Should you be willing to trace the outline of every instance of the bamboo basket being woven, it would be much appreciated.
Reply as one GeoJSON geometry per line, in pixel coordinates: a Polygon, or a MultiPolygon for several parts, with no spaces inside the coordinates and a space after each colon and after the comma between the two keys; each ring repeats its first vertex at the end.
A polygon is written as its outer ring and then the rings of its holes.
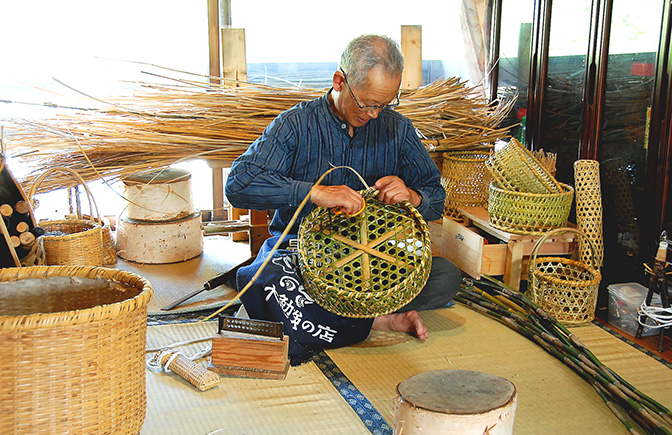
{"type": "Polygon", "coordinates": [[[298,237],[299,245],[299,264],[306,291],[323,308],[331,312],[345,317],[362,318],[375,317],[395,311],[407,304],[421,291],[428,279],[432,261],[430,235],[427,225],[418,211],[408,202],[388,205],[376,199],[367,199],[362,213],[353,217],[335,214],[332,209],[319,207],[312,211],[301,224],[298,237]]]}
{"type": "Polygon", "coordinates": [[[47,170],[38,177],[31,187],[28,196],[35,207],[34,197],[38,189],[47,177],[56,172],[63,172],[77,180],[84,188],[88,200],[92,218],[85,219],[81,212],[79,201],[77,201],[76,215],[73,219],[57,220],[43,220],[38,223],[48,233],[41,237],[45,254],[45,264],[50,265],[75,265],[100,266],[107,262],[106,258],[112,259],[105,255],[105,240],[103,234],[103,226],[97,206],[93,197],[82,177],[75,171],[66,167],[55,167],[47,170]],[[56,232],[65,234],[59,235],[48,235],[56,232]]]}
{"type": "Polygon", "coordinates": [[[574,188],[569,185],[560,183],[563,189],[562,193],[534,193],[520,192],[504,189],[494,180],[490,185],[488,206],[489,218],[489,224],[494,227],[509,232],[523,234],[540,235],[552,229],[566,226],[574,196],[574,188]]]}
{"type": "Polygon", "coordinates": [[[456,151],[443,153],[442,158],[442,184],[446,192],[445,205],[443,215],[461,223],[464,219],[458,209],[463,206],[474,207],[487,207],[488,197],[488,187],[492,177],[485,164],[491,154],[486,151],[456,151]]]}
{"type": "Polygon", "coordinates": [[[596,269],[582,261],[578,261],[562,257],[545,257],[537,258],[540,247],[546,240],[554,236],[568,232],[574,232],[590,245],[594,259],[597,254],[593,241],[579,230],[567,227],[553,230],[548,232],[538,239],[533,248],[528,267],[529,287],[530,299],[561,323],[570,326],[591,322],[594,318],[601,273],[596,269]]]}
{"type": "Polygon", "coordinates": [[[0,269],[0,370],[2,377],[0,384],[0,433],[51,434],[138,434],[143,424],[146,410],[145,361],[147,305],[153,294],[152,286],[145,278],[129,272],[95,267],[52,266],[0,269]]]}

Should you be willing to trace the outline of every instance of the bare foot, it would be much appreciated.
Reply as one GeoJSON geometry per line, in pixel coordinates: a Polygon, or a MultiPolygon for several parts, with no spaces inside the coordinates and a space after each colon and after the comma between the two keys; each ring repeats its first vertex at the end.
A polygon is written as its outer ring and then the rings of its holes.
{"type": "Polygon", "coordinates": [[[372,327],[373,330],[406,332],[415,334],[416,337],[423,341],[427,340],[428,334],[426,326],[417,311],[412,310],[404,313],[394,313],[385,315],[375,318],[372,327]]]}

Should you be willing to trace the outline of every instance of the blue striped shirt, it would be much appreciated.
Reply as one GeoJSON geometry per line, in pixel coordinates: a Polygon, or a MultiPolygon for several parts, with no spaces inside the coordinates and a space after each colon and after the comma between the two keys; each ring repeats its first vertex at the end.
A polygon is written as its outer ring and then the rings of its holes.
{"type": "MultiPolygon", "coordinates": [[[[329,90],[323,97],[299,104],[277,116],[266,128],[261,136],[233,164],[224,190],[230,203],[237,208],[260,210],[276,210],[269,229],[272,235],[279,235],[285,228],[298,206],[321,175],[334,166],[349,166],[359,173],[370,187],[383,176],[395,175],[401,178],[407,186],[422,196],[422,202],[417,209],[426,220],[440,219],[444,206],[445,192],[440,182],[440,171],[420,141],[410,120],[392,109],[382,109],[377,118],[369,120],[363,127],[355,128],[354,138],[348,135],[348,125],[334,114],[329,103],[329,90]]],[[[366,188],[350,169],[337,169],[328,174],[321,185],[346,185],[358,191],[366,188]]],[[[291,233],[297,234],[300,221],[316,206],[308,201],[291,233]]]]}

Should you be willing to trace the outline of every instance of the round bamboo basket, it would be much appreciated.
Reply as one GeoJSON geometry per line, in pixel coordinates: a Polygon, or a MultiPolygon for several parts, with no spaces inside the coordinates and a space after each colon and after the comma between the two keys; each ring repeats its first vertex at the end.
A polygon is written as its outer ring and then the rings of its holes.
{"type": "Polygon", "coordinates": [[[460,207],[466,206],[471,207],[487,207],[488,197],[488,187],[492,177],[485,165],[486,160],[490,157],[490,153],[486,151],[457,151],[443,153],[442,160],[442,183],[446,193],[445,205],[443,215],[457,221],[463,221],[463,217],[459,211],[460,207]]]}
{"type": "Polygon", "coordinates": [[[427,225],[418,211],[409,202],[402,202],[393,206],[372,198],[366,200],[364,211],[353,217],[337,214],[331,209],[319,207],[312,211],[301,224],[298,237],[299,243],[299,264],[306,291],[323,308],[331,312],[345,317],[362,318],[375,317],[395,311],[407,304],[421,291],[428,279],[432,261],[430,235],[427,225]]]}
{"type": "Polygon", "coordinates": [[[595,247],[591,239],[579,230],[567,227],[553,230],[548,232],[538,239],[533,248],[528,267],[528,272],[530,299],[542,308],[550,315],[563,324],[570,326],[591,322],[594,317],[601,274],[598,270],[583,262],[561,257],[537,257],[540,248],[545,241],[553,236],[569,232],[575,233],[589,244],[594,261],[597,254],[595,247]]]}
{"type": "Polygon", "coordinates": [[[62,172],[76,179],[84,188],[88,200],[92,218],[84,219],[77,201],[76,218],[61,220],[48,220],[40,221],[39,225],[48,233],[41,237],[45,254],[45,264],[50,265],[75,265],[98,266],[103,265],[105,260],[103,230],[103,224],[95,201],[85,182],[77,172],[67,167],[55,167],[44,171],[31,187],[28,196],[34,205],[34,197],[37,191],[46,178],[56,172],[62,172]],[[49,235],[50,232],[65,233],[62,235],[49,235]]]}
{"type": "Polygon", "coordinates": [[[563,189],[562,185],[554,178],[532,152],[527,149],[513,137],[508,144],[496,152],[486,161],[486,165],[495,180],[505,189],[522,192],[533,193],[561,193],[563,189]]]}
{"type": "Polygon", "coordinates": [[[145,360],[147,305],[153,294],[152,286],[145,278],[129,272],[95,267],[51,266],[0,269],[0,286],[8,286],[0,291],[0,366],[3,380],[0,384],[0,433],[53,434],[73,433],[84,434],[137,434],[141,429],[146,413],[145,360]],[[82,288],[89,280],[110,286],[97,291],[82,288]],[[54,281],[68,280],[72,284],[53,286],[54,281]]]}
{"type": "Polygon", "coordinates": [[[488,208],[490,226],[509,232],[521,234],[541,235],[550,230],[565,226],[570,213],[574,192],[574,187],[561,183],[564,192],[549,194],[520,192],[504,189],[494,180],[490,185],[488,208]]]}

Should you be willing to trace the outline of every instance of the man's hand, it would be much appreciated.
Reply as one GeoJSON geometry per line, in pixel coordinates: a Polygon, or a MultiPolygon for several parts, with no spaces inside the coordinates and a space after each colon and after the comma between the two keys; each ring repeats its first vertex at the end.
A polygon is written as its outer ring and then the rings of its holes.
{"type": "Polygon", "coordinates": [[[379,191],[378,199],[384,203],[393,205],[402,201],[408,201],[415,207],[419,206],[421,202],[421,198],[419,194],[406,186],[403,180],[396,176],[385,176],[376,181],[375,186],[379,191]]]}
{"type": "Polygon", "coordinates": [[[349,215],[353,215],[360,211],[364,205],[364,201],[360,193],[344,185],[334,186],[324,186],[318,185],[313,187],[310,199],[313,204],[327,208],[340,207],[341,211],[349,215]]]}

